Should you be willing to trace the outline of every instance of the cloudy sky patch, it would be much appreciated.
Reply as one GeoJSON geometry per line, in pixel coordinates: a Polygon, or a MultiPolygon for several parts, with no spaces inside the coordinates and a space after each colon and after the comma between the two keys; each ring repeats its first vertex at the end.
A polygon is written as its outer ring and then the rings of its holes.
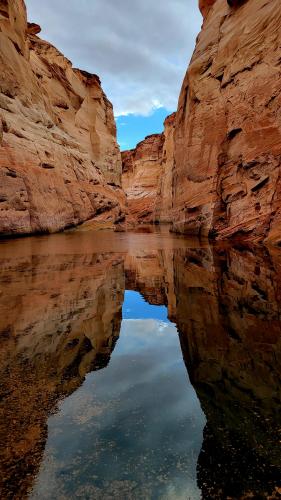
{"type": "Polygon", "coordinates": [[[74,66],[99,75],[106,93],[113,103],[116,116],[135,115],[150,116],[159,106],[171,111],[176,109],[181,83],[194,48],[196,36],[200,30],[201,20],[197,0],[165,0],[161,3],[150,0],[50,0],[43,2],[36,0],[26,0],[29,20],[40,24],[42,28],[41,36],[51,42],[73,62],[74,66]]]}

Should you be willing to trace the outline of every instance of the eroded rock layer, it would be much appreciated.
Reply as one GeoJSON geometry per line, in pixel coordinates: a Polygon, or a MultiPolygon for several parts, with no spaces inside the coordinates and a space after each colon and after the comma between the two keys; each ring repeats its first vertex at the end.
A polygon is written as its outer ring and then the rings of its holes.
{"type": "Polygon", "coordinates": [[[70,62],[53,46],[37,37],[41,27],[34,24],[27,24],[26,8],[22,0],[1,0],[0,5],[0,171],[1,178],[0,195],[0,234],[25,234],[37,232],[54,232],[96,217],[109,220],[113,223],[121,218],[124,198],[121,188],[121,156],[116,140],[116,130],[112,106],[106,97],[97,76],[73,68],[70,62]]]}
{"type": "Polygon", "coordinates": [[[174,229],[179,232],[223,238],[233,236],[259,241],[267,239],[276,244],[281,241],[281,199],[280,169],[281,147],[281,117],[280,113],[281,95],[281,68],[280,59],[281,37],[281,13],[279,0],[249,0],[245,1],[223,0],[202,0],[199,5],[205,18],[192,60],[184,81],[179,101],[175,135],[175,171],[173,179],[174,229]]]}
{"type": "Polygon", "coordinates": [[[166,119],[164,133],[148,136],[145,140],[138,144],[136,148],[122,153],[123,170],[122,177],[122,185],[127,197],[129,221],[138,222],[166,222],[171,221],[172,197],[172,179],[174,152],[173,147],[173,135],[174,131],[175,113],[166,119]]]}

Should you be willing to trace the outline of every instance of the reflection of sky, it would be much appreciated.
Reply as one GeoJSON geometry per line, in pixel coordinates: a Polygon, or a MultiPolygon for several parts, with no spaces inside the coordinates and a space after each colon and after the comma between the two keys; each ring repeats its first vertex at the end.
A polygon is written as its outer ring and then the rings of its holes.
{"type": "Polygon", "coordinates": [[[202,442],[202,435],[205,419],[194,390],[189,381],[182,357],[176,327],[171,323],[167,323],[162,310],[163,319],[155,318],[155,312],[164,309],[144,304],[139,294],[127,292],[123,309],[131,309],[130,319],[123,319],[120,337],[108,367],[90,374],[82,386],[62,403],[58,413],[49,419],[49,435],[41,470],[32,499],[79,498],[101,499],[116,498],[176,500],[190,498],[194,500],[201,497],[196,482],[196,465],[202,442]]]}
{"type": "Polygon", "coordinates": [[[148,304],[144,299],[138,292],[130,291],[126,291],[125,296],[125,300],[123,308],[123,319],[158,319],[164,322],[168,322],[167,313],[167,308],[164,306],[156,306],[148,304]]]}

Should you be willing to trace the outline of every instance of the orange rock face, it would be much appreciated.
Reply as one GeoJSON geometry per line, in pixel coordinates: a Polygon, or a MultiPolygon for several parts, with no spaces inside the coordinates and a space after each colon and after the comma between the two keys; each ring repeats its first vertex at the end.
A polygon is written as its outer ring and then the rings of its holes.
{"type": "Polygon", "coordinates": [[[205,18],[209,12],[209,11],[213,5],[216,1],[217,0],[199,0],[199,7],[203,17],[205,18]]]}
{"type": "Polygon", "coordinates": [[[123,166],[122,183],[123,188],[127,196],[129,219],[138,222],[166,222],[171,220],[172,198],[172,176],[174,157],[174,148],[173,135],[174,131],[175,113],[166,119],[165,124],[165,130],[163,134],[156,134],[148,137],[143,141],[137,145],[136,149],[123,152],[122,157],[123,166]]]}
{"type": "Polygon", "coordinates": [[[156,199],[159,187],[159,182],[162,169],[162,160],[164,139],[163,134],[156,134],[146,137],[146,139],[137,145],[136,149],[128,151],[122,153],[123,168],[122,181],[122,186],[127,196],[129,219],[139,222],[154,222],[156,199]]]}
{"type": "Polygon", "coordinates": [[[158,195],[157,196],[155,214],[155,218],[157,222],[172,222],[173,218],[172,214],[173,204],[173,192],[172,188],[173,184],[174,152],[174,136],[176,113],[174,113],[167,117],[164,123],[164,141],[162,161],[162,170],[159,181],[158,195]]]}
{"type": "Polygon", "coordinates": [[[27,23],[25,6],[22,0],[1,2],[0,17],[0,169],[1,182],[0,193],[0,234],[25,234],[37,232],[54,232],[96,217],[113,223],[123,217],[124,196],[121,189],[121,156],[116,140],[116,130],[112,107],[102,90],[98,77],[73,68],[71,64],[57,49],[36,36],[40,31],[40,26],[27,23]]]}
{"type": "MultiPolygon", "coordinates": [[[[174,231],[221,238],[238,237],[258,242],[266,239],[275,244],[281,242],[281,194],[280,173],[281,151],[281,120],[280,115],[281,93],[281,72],[280,57],[281,35],[281,13],[279,0],[244,1],[216,0],[205,19],[192,60],[184,81],[180,97],[175,129],[175,170],[173,178],[174,231]]],[[[212,2],[202,1],[200,5],[203,13],[212,2]]]]}

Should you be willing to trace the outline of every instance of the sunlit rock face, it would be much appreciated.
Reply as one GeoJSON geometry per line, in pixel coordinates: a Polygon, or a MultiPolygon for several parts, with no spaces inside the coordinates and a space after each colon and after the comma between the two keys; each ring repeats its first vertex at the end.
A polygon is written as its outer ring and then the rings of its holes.
{"type": "Polygon", "coordinates": [[[279,411],[281,400],[280,384],[281,362],[280,307],[280,256],[275,257],[250,251],[230,250],[218,250],[196,249],[189,252],[177,252],[175,256],[175,290],[178,298],[177,307],[177,321],[184,357],[191,381],[196,391],[207,419],[207,425],[204,432],[204,440],[198,463],[198,483],[204,498],[277,498],[280,475],[280,416],[279,411]]]}
{"type": "MultiPolygon", "coordinates": [[[[281,238],[280,227],[280,174],[281,136],[280,108],[281,90],[280,67],[281,15],[279,0],[249,0],[245,2],[216,0],[206,16],[194,53],[181,90],[175,130],[175,170],[173,178],[174,230],[179,232],[214,236],[218,238],[237,237],[257,241],[266,239],[277,244],[281,238]]],[[[207,8],[211,2],[202,2],[201,8],[207,8]]]]}
{"type": "Polygon", "coordinates": [[[203,18],[205,18],[209,12],[211,8],[216,1],[217,0],[199,0],[199,7],[202,14],[203,18]]]}
{"type": "Polygon", "coordinates": [[[73,68],[71,63],[53,46],[39,38],[40,26],[27,23],[25,4],[22,0],[6,0],[1,2],[0,15],[0,166],[1,183],[0,192],[0,234],[23,234],[39,232],[54,232],[96,217],[114,222],[119,220],[124,206],[124,196],[121,189],[121,156],[116,140],[116,130],[112,107],[101,87],[98,77],[73,68]]]}
{"type": "Polygon", "coordinates": [[[0,352],[1,370],[1,399],[3,406],[0,425],[1,445],[1,497],[6,498],[22,499],[26,497],[39,469],[47,437],[47,419],[62,398],[69,395],[80,386],[88,372],[105,367],[109,361],[120,331],[125,280],[123,263],[120,258],[105,254],[101,257],[96,255],[79,253],[46,256],[42,247],[42,254],[14,257],[8,256],[1,260],[0,287],[7,291],[0,296],[0,325],[1,347],[0,352]]]}
{"type": "Polygon", "coordinates": [[[148,222],[170,222],[172,219],[172,176],[174,161],[174,134],[175,114],[171,114],[164,122],[164,133],[149,136],[143,141],[137,145],[135,149],[123,152],[122,155],[123,170],[122,177],[122,185],[127,197],[128,209],[128,221],[137,223],[148,222]]]}
{"type": "Polygon", "coordinates": [[[164,139],[162,163],[162,168],[156,202],[155,213],[155,220],[161,223],[172,222],[173,218],[173,179],[174,157],[174,136],[176,113],[174,113],[167,117],[164,123],[164,139]]]}

